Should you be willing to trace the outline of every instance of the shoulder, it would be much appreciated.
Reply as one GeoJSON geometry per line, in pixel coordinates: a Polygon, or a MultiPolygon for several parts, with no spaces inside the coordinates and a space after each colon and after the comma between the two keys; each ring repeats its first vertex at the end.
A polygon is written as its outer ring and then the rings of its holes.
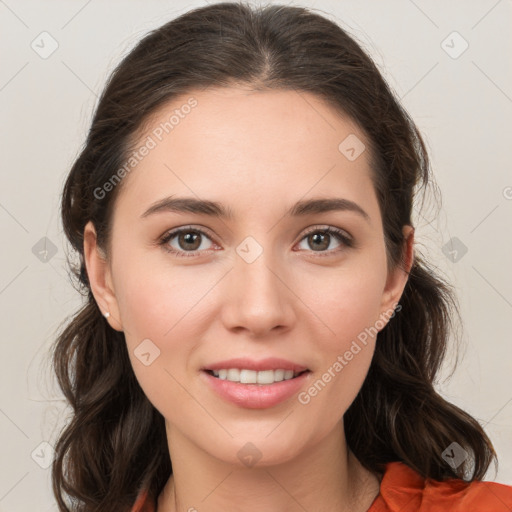
{"type": "Polygon", "coordinates": [[[448,510],[452,512],[510,512],[512,508],[512,487],[494,482],[479,481],[467,482],[460,479],[451,479],[440,481],[421,477],[415,470],[400,462],[392,462],[387,464],[380,486],[380,492],[367,512],[434,512],[448,510]]]}

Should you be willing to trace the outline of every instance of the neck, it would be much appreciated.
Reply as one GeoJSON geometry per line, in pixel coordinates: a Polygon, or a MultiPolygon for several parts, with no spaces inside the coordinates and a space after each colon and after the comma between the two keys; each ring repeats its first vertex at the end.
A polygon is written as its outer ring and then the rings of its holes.
{"type": "Polygon", "coordinates": [[[335,510],[342,512],[366,512],[379,492],[379,478],[364,468],[347,447],[343,427],[335,429],[324,439],[314,446],[301,452],[299,456],[279,464],[248,467],[227,463],[211,456],[178,432],[168,430],[169,449],[172,460],[173,472],[158,499],[158,512],[211,512],[221,510],[228,512],[243,510],[253,512],[303,512],[308,509],[323,512],[335,510]]]}

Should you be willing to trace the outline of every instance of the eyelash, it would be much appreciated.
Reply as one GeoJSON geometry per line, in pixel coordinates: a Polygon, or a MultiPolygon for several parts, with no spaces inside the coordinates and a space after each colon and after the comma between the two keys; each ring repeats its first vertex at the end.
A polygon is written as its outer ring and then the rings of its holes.
{"type": "MultiPolygon", "coordinates": [[[[184,227],[168,232],[159,240],[158,244],[168,253],[172,253],[177,257],[193,257],[197,255],[199,251],[180,251],[169,247],[168,242],[176,236],[182,233],[198,233],[210,239],[212,238],[204,231],[198,228],[184,227]]],[[[332,235],[347,248],[351,248],[355,247],[355,241],[340,229],[330,226],[326,228],[320,228],[316,227],[311,229],[306,232],[299,242],[311,234],[318,233],[332,235]]],[[[329,256],[343,250],[343,248],[339,248],[327,251],[310,251],[318,253],[314,256],[322,257],[329,256]]]]}

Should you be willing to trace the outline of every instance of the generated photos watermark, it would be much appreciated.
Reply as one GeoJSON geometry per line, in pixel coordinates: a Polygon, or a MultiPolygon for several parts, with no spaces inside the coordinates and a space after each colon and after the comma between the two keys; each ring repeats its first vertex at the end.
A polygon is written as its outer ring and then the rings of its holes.
{"type": "Polygon", "coordinates": [[[97,200],[101,200],[105,198],[108,192],[112,191],[119,182],[136,167],[138,163],[142,161],[164,138],[168,134],[187,116],[198,103],[194,97],[191,97],[179,108],[174,109],[168,120],[159,124],[146,138],[142,145],[131,153],[122,167],[120,168],[100,187],[95,188],[93,194],[97,200]]]}
{"type": "Polygon", "coordinates": [[[345,351],[343,355],[338,355],[336,360],[329,367],[325,373],[319,378],[306,390],[298,394],[298,400],[300,404],[305,405],[310,404],[312,397],[316,396],[325,388],[327,384],[337,376],[362,349],[361,345],[366,346],[368,342],[368,338],[376,336],[380,330],[382,330],[390,319],[394,317],[396,312],[398,312],[403,308],[398,302],[394,307],[389,309],[380,315],[378,319],[372,327],[367,327],[357,335],[357,340],[353,340],[349,349],[345,351]]]}

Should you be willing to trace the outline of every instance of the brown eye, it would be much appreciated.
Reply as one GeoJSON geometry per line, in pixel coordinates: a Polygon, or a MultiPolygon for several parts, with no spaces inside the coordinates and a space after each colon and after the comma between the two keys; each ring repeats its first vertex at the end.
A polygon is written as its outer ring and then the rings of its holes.
{"type": "Polygon", "coordinates": [[[160,243],[167,252],[173,253],[179,256],[195,256],[202,251],[210,249],[207,245],[205,248],[203,243],[205,240],[212,240],[202,230],[189,228],[181,228],[168,233],[161,239],[160,243]]]}
{"type": "Polygon", "coordinates": [[[317,232],[307,236],[308,243],[311,247],[315,247],[314,251],[315,250],[321,250],[328,249],[331,239],[331,235],[323,233],[317,232]]]}
{"type": "Polygon", "coordinates": [[[178,245],[186,250],[195,250],[199,248],[201,240],[201,235],[195,232],[184,232],[179,234],[177,238],[178,242],[178,245]]]}
{"type": "Polygon", "coordinates": [[[307,245],[306,250],[310,250],[314,252],[325,253],[331,254],[343,249],[343,247],[353,247],[354,243],[351,237],[343,231],[332,227],[321,229],[316,228],[305,235],[301,241],[305,240],[307,245]],[[332,247],[333,242],[338,242],[337,246],[332,247]]]}

